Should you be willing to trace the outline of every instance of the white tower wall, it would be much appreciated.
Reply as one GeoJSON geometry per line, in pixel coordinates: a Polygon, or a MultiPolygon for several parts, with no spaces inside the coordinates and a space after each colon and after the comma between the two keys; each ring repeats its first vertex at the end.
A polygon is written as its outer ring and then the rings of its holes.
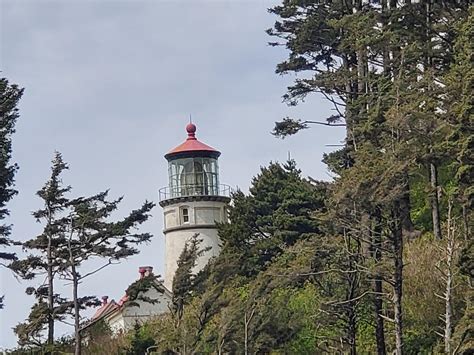
{"type": "Polygon", "coordinates": [[[199,248],[204,249],[210,247],[210,250],[204,253],[197,261],[196,266],[193,272],[197,272],[204,268],[210,258],[219,254],[220,250],[220,242],[215,222],[222,222],[227,220],[227,205],[230,199],[223,197],[218,197],[213,200],[199,198],[189,199],[177,199],[180,200],[163,206],[164,213],[165,255],[165,267],[164,284],[167,289],[172,290],[172,286],[173,278],[177,268],[177,262],[185,246],[185,243],[197,233],[202,241],[199,248]]]}

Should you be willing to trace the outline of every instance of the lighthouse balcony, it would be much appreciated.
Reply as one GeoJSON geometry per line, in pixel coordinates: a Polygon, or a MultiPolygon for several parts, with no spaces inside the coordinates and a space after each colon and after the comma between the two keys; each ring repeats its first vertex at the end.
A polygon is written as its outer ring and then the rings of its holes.
{"type": "Polygon", "coordinates": [[[159,197],[160,205],[168,205],[177,202],[187,200],[207,200],[230,201],[232,190],[230,186],[225,184],[213,185],[205,185],[187,184],[189,185],[171,186],[164,187],[159,190],[159,197]]]}

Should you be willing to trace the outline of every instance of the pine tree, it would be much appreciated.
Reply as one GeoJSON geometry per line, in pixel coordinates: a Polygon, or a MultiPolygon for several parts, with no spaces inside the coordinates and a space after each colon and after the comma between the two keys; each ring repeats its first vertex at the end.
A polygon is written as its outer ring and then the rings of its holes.
{"type": "Polygon", "coordinates": [[[18,325],[15,329],[22,345],[27,343],[31,337],[38,346],[43,330],[47,327],[47,346],[51,351],[54,341],[54,329],[55,321],[63,321],[69,315],[73,315],[75,334],[75,352],[80,355],[82,342],[80,330],[81,326],[80,310],[100,303],[95,296],[79,296],[79,285],[87,277],[94,275],[101,270],[139,252],[135,246],[149,241],[152,236],[148,233],[137,233],[133,231],[148,219],[150,210],[154,207],[154,203],[146,202],[138,209],[130,212],[129,215],[117,221],[109,221],[111,214],[116,211],[122,198],[112,201],[107,201],[108,191],[89,197],[69,198],[71,187],[62,185],[61,174],[68,168],[60,153],[56,153],[53,161],[51,178],[37,194],[44,201],[44,207],[33,214],[37,220],[43,222],[45,226],[42,234],[24,243],[24,248],[33,252],[26,259],[14,261],[10,267],[23,278],[30,279],[46,273],[46,284],[36,289],[28,288],[26,293],[35,295],[38,302],[34,305],[27,321],[18,325]],[[71,288],[71,298],[67,298],[54,292],[54,285],[59,279],[68,281],[71,288]],[[79,268],[87,267],[87,261],[93,258],[106,259],[105,264],[98,268],[84,273],[79,273],[79,268]]]}
{"type": "Polygon", "coordinates": [[[65,261],[59,271],[65,280],[72,281],[72,303],[74,311],[75,345],[75,354],[80,355],[82,345],[80,312],[82,308],[98,302],[95,297],[85,296],[79,297],[79,286],[85,278],[95,274],[106,267],[140,252],[134,247],[151,240],[152,235],[148,233],[133,233],[136,228],[150,217],[149,213],[154,206],[152,202],[145,202],[141,208],[133,211],[124,218],[113,222],[109,221],[111,214],[117,210],[122,198],[112,201],[107,200],[108,191],[90,197],[71,200],[68,204],[68,215],[64,225],[66,237],[65,243],[59,246],[62,257],[65,261]],[[79,268],[87,266],[87,261],[94,258],[107,259],[106,263],[100,267],[83,274],[79,273],[79,268]]]}
{"type": "MultiPolygon", "coordinates": [[[[13,187],[14,183],[14,175],[18,168],[16,164],[11,164],[12,144],[11,140],[14,132],[16,122],[19,117],[18,104],[23,94],[23,90],[14,84],[10,84],[6,78],[0,78],[0,247],[3,248],[11,246],[12,242],[9,237],[12,228],[8,224],[4,224],[4,220],[8,217],[9,211],[6,206],[16,193],[13,187]]],[[[17,258],[14,252],[0,250],[0,259],[9,262],[17,258]]],[[[0,298],[0,309],[3,308],[3,295],[0,298]]]]}
{"type": "Polygon", "coordinates": [[[173,287],[172,311],[175,318],[177,327],[179,327],[179,325],[183,316],[184,307],[189,301],[192,296],[192,289],[193,291],[196,276],[193,270],[196,265],[197,259],[210,249],[209,248],[199,249],[203,239],[199,239],[199,234],[196,234],[186,242],[184,247],[177,262],[177,269],[173,279],[172,289],[173,287]]]}
{"type": "Polygon", "coordinates": [[[135,322],[133,333],[133,337],[131,341],[130,347],[126,350],[126,355],[141,355],[148,354],[148,349],[154,346],[156,342],[152,338],[144,336],[142,333],[140,324],[135,322]]]}
{"type": "MultiPolygon", "coordinates": [[[[382,280],[393,287],[396,345],[397,354],[403,351],[403,316],[402,305],[403,283],[403,255],[404,237],[414,237],[421,232],[414,230],[411,218],[410,184],[412,174],[418,174],[422,163],[429,171],[430,194],[424,195],[431,200],[433,232],[440,237],[440,209],[438,167],[449,164],[449,157],[443,154],[441,142],[447,131],[441,112],[444,87],[438,83],[453,61],[452,45],[456,36],[455,19],[466,17],[469,1],[441,2],[421,1],[417,2],[375,1],[363,2],[358,0],[339,2],[285,1],[269,10],[280,18],[268,33],[282,41],[274,45],[284,45],[289,51],[289,59],[277,65],[277,73],[302,73],[284,96],[284,100],[294,106],[311,93],[320,93],[333,103],[336,114],[326,118],[313,117],[309,120],[284,119],[276,124],[274,134],[280,136],[294,134],[314,123],[330,125],[343,119],[347,130],[346,144],[343,150],[324,156],[331,170],[340,176],[336,190],[345,207],[340,214],[347,221],[353,220],[351,228],[359,230],[361,221],[368,220],[377,228],[365,228],[370,234],[362,239],[367,243],[373,259],[380,265],[385,257],[393,261],[392,276],[374,275],[374,294],[380,294],[382,280]],[[381,247],[387,243],[391,246],[388,250],[381,247]]],[[[383,339],[383,320],[380,315],[381,303],[376,296],[377,339],[383,339]]],[[[377,353],[386,354],[385,344],[380,340],[377,353]]]]}
{"type": "Polygon", "coordinates": [[[43,232],[36,237],[27,241],[23,245],[24,249],[33,252],[26,259],[14,261],[11,265],[11,269],[25,279],[31,279],[40,275],[46,275],[45,284],[40,286],[37,290],[27,289],[27,293],[36,295],[37,303],[33,307],[27,323],[20,324],[14,329],[20,339],[28,339],[28,335],[23,334],[24,330],[28,329],[28,334],[32,333],[38,339],[44,327],[47,324],[47,345],[52,346],[54,342],[54,328],[55,320],[63,320],[68,309],[65,305],[64,299],[54,292],[54,283],[58,273],[64,262],[59,252],[66,239],[65,234],[66,230],[64,225],[67,221],[63,214],[67,208],[69,200],[65,195],[70,191],[71,187],[62,185],[61,174],[69,168],[57,151],[52,162],[51,175],[48,181],[36,194],[43,200],[43,208],[33,213],[34,218],[44,224],[43,232]],[[38,308],[45,303],[47,304],[46,314],[38,314],[38,308]]]}

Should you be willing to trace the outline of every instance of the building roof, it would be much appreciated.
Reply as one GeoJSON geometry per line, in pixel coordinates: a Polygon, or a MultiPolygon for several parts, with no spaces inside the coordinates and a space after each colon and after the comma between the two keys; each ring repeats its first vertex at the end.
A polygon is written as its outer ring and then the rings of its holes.
{"type": "Polygon", "coordinates": [[[119,305],[113,300],[109,301],[108,303],[104,296],[103,300],[104,299],[105,299],[102,304],[91,318],[92,321],[96,320],[102,317],[116,309],[119,305]]]}
{"type": "Polygon", "coordinates": [[[178,157],[189,155],[195,155],[196,153],[214,156],[217,158],[220,154],[220,152],[213,148],[205,144],[197,139],[195,134],[196,130],[196,125],[190,122],[186,127],[186,129],[188,136],[185,142],[184,142],[170,151],[164,157],[169,160],[178,157]]]}
{"type": "MultiPolygon", "coordinates": [[[[102,305],[98,308],[93,316],[86,322],[81,326],[81,331],[82,331],[91,326],[100,320],[114,315],[122,312],[127,305],[127,301],[129,300],[129,296],[125,293],[117,303],[115,300],[108,301],[109,296],[102,296],[102,305]]],[[[153,273],[153,269],[151,266],[143,266],[139,268],[140,278],[141,279],[153,273]]],[[[163,285],[162,281],[155,281],[163,290],[163,295],[171,300],[173,294],[163,285]]]]}

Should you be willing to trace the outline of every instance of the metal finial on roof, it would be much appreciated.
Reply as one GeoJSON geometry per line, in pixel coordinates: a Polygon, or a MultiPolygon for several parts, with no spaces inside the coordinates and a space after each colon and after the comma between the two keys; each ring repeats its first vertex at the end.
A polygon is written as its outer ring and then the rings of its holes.
{"type": "Polygon", "coordinates": [[[220,154],[220,152],[213,148],[199,141],[196,137],[196,132],[197,128],[194,123],[188,123],[186,126],[187,138],[184,142],[170,151],[164,157],[169,161],[175,158],[184,154],[198,154],[210,156],[217,158],[220,154]]]}
{"type": "Polygon", "coordinates": [[[196,129],[196,125],[191,122],[186,126],[186,130],[188,134],[188,140],[191,139],[196,139],[195,136],[196,129]]]}

